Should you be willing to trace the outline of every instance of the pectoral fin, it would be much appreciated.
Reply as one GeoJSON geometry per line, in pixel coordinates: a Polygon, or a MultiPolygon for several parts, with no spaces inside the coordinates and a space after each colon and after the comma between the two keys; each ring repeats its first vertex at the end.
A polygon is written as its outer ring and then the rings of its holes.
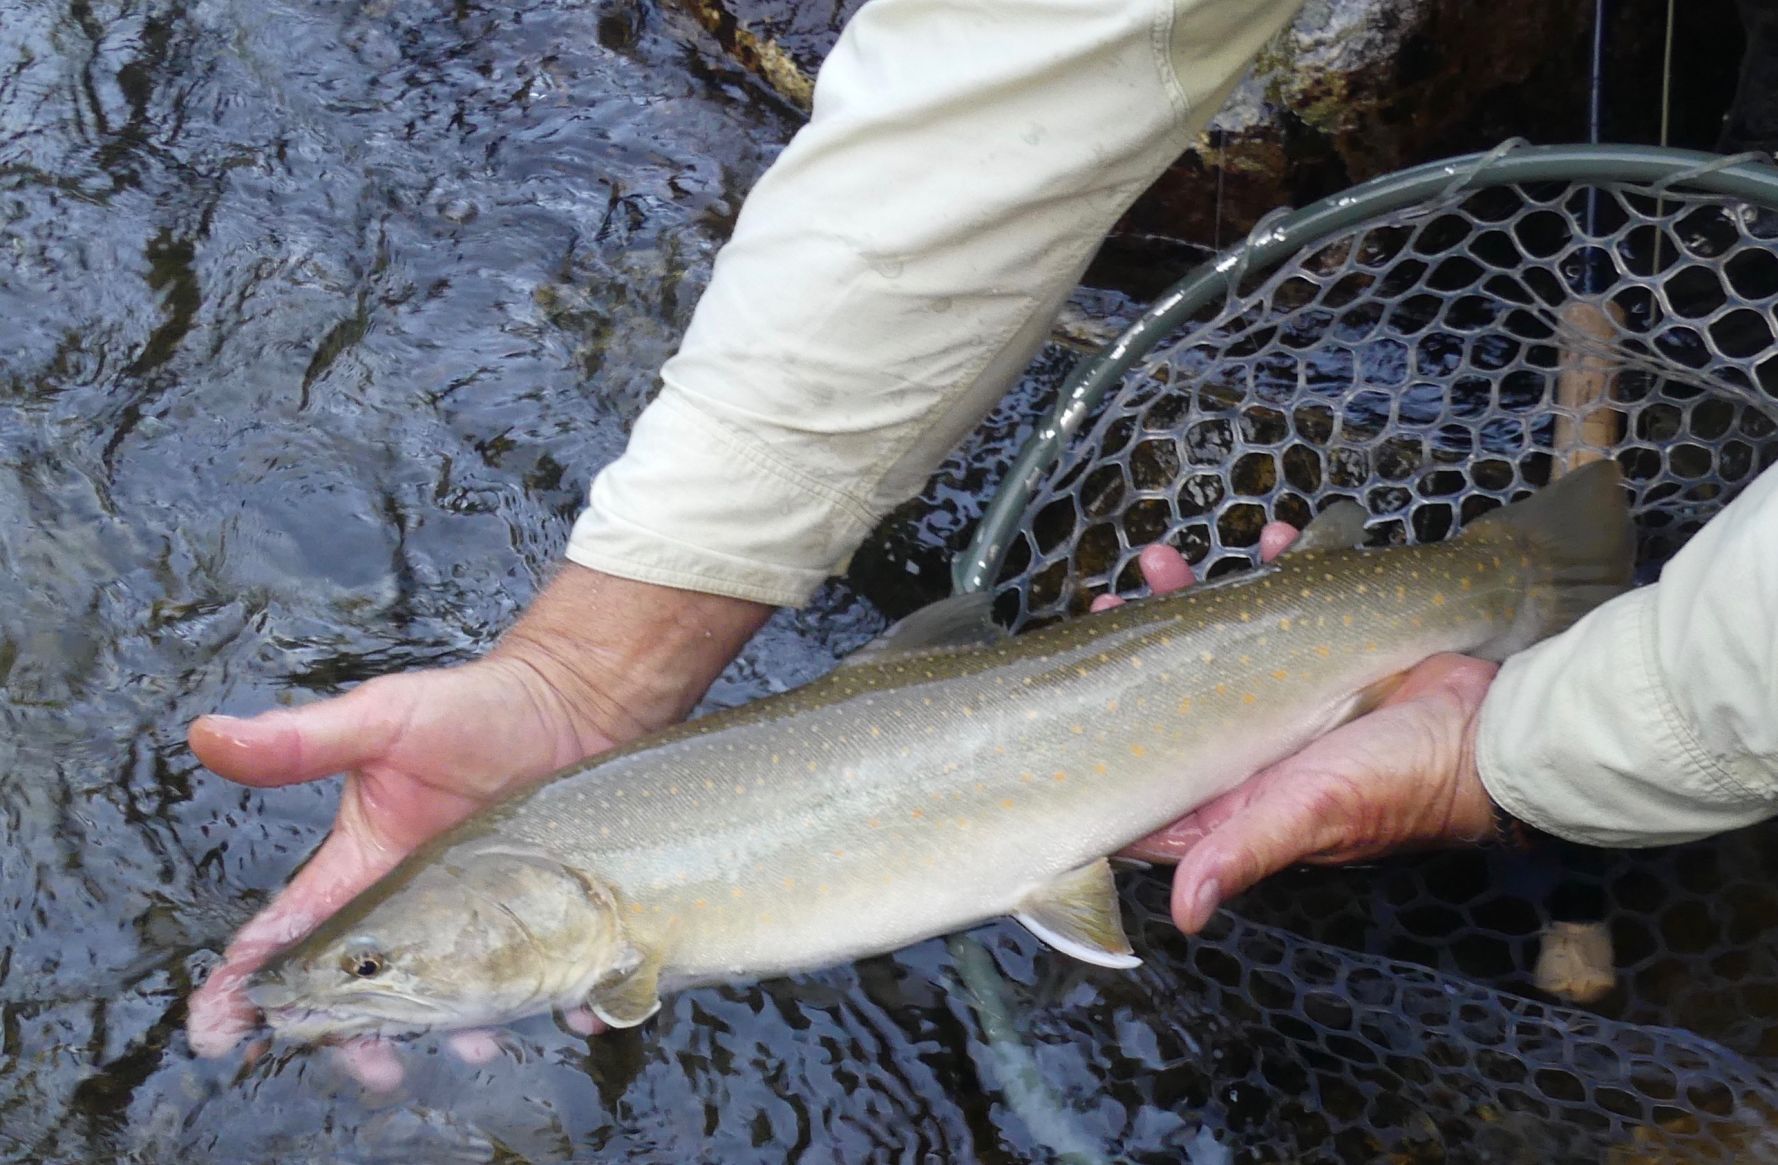
{"type": "Polygon", "coordinates": [[[1066,873],[1022,902],[1014,917],[1044,942],[1062,952],[1095,965],[1123,969],[1140,966],[1123,929],[1110,862],[1102,859],[1066,873]]]}
{"type": "Polygon", "coordinates": [[[598,1018],[614,1028],[629,1028],[643,1023],[660,1009],[659,986],[659,961],[653,958],[643,957],[631,969],[595,987],[587,999],[587,1006],[598,1018]]]}

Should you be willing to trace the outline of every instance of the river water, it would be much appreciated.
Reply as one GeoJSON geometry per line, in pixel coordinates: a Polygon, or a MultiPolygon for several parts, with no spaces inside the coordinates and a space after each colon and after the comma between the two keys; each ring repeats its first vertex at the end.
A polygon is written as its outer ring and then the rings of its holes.
{"type": "MultiPolygon", "coordinates": [[[[256,793],[214,779],[184,749],[183,728],[196,714],[313,699],[379,673],[464,659],[484,649],[551,569],[593,470],[615,455],[689,315],[744,192],[799,123],[677,13],[635,0],[434,5],[244,0],[0,2],[0,811],[6,826],[0,868],[0,1157],[38,1161],[568,1160],[1026,1160],[1049,1154],[993,1097],[993,1060],[942,943],[789,983],[684,994],[646,1031],[587,1042],[542,1019],[514,1028],[506,1056],[474,1069],[421,1041],[401,1093],[365,1093],[322,1052],[282,1049],[259,1059],[195,1060],[182,1033],[184,1000],[230,934],[315,845],[333,812],[329,785],[256,793]]],[[[732,704],[812,678],[883,625],[876,608],[836,583],[805,613],[780,616],[715,688],[709,704],[732,704]]],[[[1091,1142],[1142,1127],[1157,1147],[1198,1136],[1199,1121],[1152,1117],[1096,1094],[1090,1039],[1068,1054],[1091,1142]]],[[[1031,991],[1090,1005],[1095,976],[1041,962],[1030,939],[999,929],[988,940],[1031,991]]],[[[917,520],[954,535],[983,480],[917,520]]]]}
{"type": "MultiPolygon", "coordinates": [[[[0,1],[0,901],[0,1159],[15,1161],[936,1162],[1301,1160],[1590,1160],[1629,1123],[1662,1138],[1691,1113],[1769,1114],[1768,1046],[1771,999],[1701,993],[1686,1020],[1736,1051],[1665,1029],[1676,1013],[1620,1011],[1647,1031],[1499,995],[1456,973],[1518,982],[1539,916],[1508,888],[1486,934],[1433,950],[1402,941],[1399,919],[1448,907],[1363,872],[1285,876],[1197,944],[1171,931],[1160,876],[1130,875],[1127,899],[1145,968],[1125,975],[1070,964],[1009,924],[789,981],[681,993],[644,1029],[587,1040],[542,1017],[511,1027],[494,1062],[471,1067],[428,1039],[407,1045],[408,1080],[394,1094],[367,1093],[321,1049],[197,1060],[183,1036],[184,1002],[230,935],[312,850],[333,815],[332,786],[246,791],[203,772],[182,744],[193,716],[315,699],[377,674],[470,658],[487,647],[551,569],[592,472],[616,454],[686,321],[744,193],[799,123],[675,9],[637,0],[519,0],[439,6],[285,0],[0,1]],[[1683,1069],[1695,1083],[1669,1110],[1625,1107],[1610,1089],[1649,1091],[1683,1069]]],[[[716,686],[705,706],[731,705],[814,677],[904,609],[945,588],[945,562],[1072,355],[1054,347],[984,429],[805,612],[779,615],[716,686]]],[[[1778,899],[1748,891],[1722,928],[1770,928],[1778,899]]],[[[1436,882],[1473,897],[1490,863],[1459,855],[1436,882]]],[[[1665,1000],[1693,966],[1648,956],[1640,965],[1665,1000]]],[[[1659,886],[1690,877],[1684,854],[1648,875],[1659,886]]],[[[1769,845],[1736,860],[1763,889],[1769,845]]]]}

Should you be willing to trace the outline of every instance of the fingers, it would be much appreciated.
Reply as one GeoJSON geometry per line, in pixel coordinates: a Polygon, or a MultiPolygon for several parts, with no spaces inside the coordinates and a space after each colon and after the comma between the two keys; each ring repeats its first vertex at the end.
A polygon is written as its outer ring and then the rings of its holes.
{"type": "Polygon", "coordinates": [[[1265,563],[1270,563],[1286,550],[1299,534],[1298,529],[1288,523],[1275,521],[1266,523],[1261,529],[1259,541],[1260,560],[1265,563]]]}
{"type": "MultiPolygon", "coordinates": [[[[1157,543],[1144,548],[1138,560],[1144,579],[1153,593],[1159,595],[1175,592],[1195,582],[1195,571],[1179,551],[1171,546],[1157,543]]],[[[1261,529],[1259,548],[1262,561],[1270,562],[1276,558],[1294,541],[1300,531],[1285,522],[1270,522],[1261,529]]],[[[1125,601],[1119,596],[1107,594],[1095,597],[1088,610],[1095,613],[1115,608],[1125,601]]]]}
{"type": "Polygon", "coordinates": [[[1179,822],[1184,849],[1175,878],[1171,905],[1175,922],[1184,933],[1201,931],[1221,902],[1268,876],[1328,847],[1340,824],[1340,815],[1328,813],[1328,799],[1316,790],[1299,790],[1275,768],[1213,804],[1219,808],[1194,823],[1179,822]],[[1189,835],[1194,828],[1199,832],[1194,842],[1189,835]]]}
{"type": "Polygon", "coordinates": [[[563,1021],[570,1031],[583,1036],[591,1036],[599,1034],[607,1030],[607,1025],[596,1016],[590,1009],[583,1007],[575,1007],[566,1010],[563,1014],[563,1021]]]}
{"type": "Polygon", "coordinates": [[[1162,544],[1155,544],[1144,548],[1139,557],[1139,565],[1145,580],[1154,594],[1166,594],[1182,589],[1195,581],[1193,569],[1176,548],[1162,544]]]}
{"type": "Polygon", "coordinates": [[[384,754],[399,734],[412,708],[410,685],[402,683],[404,676],[371,681],[346,695],[295,709],[275,709],[247,719],[218,715],[203,716],[194,721],[187,736],[193,752],[205,766],[230,779],[254,786],[271,787],[315,779],[359,766],[384,754]]]}
{"type": "Polygon", "coordinates": [[[446,1038],[447,1047],[460,1059],[471,1066],[480,1066],[491,1062],[501,1054],[504,1046],[498,1033],[489,1029],[469,1029],[451,1033],[446,1038]]]}
{"type": "Polygon", "coordinates": [[[385,1093],[394,1091],[401,1083],[405,1074],[396,1050],[387,1040],[360,1038],[347,1041],[331,1050],[338,1065],[369,1091],[385,1093]]]}
{"type": "Polygon", "coordinates": [[[246,979],[271,956],[305,934],[394,865],[399,856],[368,848],[350,832],[335,830],[272,903],[241,928],[223,953],[223,961],[190,997],[187,1032],[194,1052],[203,1057],[222,1056],[260,1025],[259,1013],[246,996],[246,979]]]}

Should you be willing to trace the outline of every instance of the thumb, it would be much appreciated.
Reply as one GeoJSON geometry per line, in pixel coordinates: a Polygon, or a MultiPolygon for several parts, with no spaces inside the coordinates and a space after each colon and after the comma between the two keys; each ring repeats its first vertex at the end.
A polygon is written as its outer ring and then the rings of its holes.
{"type": "Polygon", "coordinates": [[[1330,846],[1342,815],[1327,796],[1318,794],[1313,783],[1294,786],[1274,771],[1257,778],[1233,811],[1186,851],[1176,871],[1171,902],[1175,923],[1184,933],[1195,933],[1205,926],[1219,905],[1262,879],[1330,846]]]}
{"type": "Polygon", "coordinates": [[[191,750],[205,766],[227,778],[252,786],[273,787],[315,779],[361,766],[384,756],[399,736],[413,704],[400,676],[373,679],[347,694],[295,709],[276,709],[245,719],[221,715],[204,715],[193,722],[187,734],[191,750]]]}

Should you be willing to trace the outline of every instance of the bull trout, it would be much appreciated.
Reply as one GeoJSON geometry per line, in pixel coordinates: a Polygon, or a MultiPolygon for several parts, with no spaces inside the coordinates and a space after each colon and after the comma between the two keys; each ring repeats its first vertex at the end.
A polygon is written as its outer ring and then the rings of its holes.
{"type": "Polygon", "coordinates": [[[1197,807],[1362,711],[1403,671],[1439,651],[1501,659],[1564,627],[1629,584],[1634,541],[1615,464],[1601,461],[1475,521],[1449,542],[1398,549],[1361,549],[1365,512],[1351,501],[1332,506],[1270,567],[1010,638],[990,621],[986,596],[958,596],[915,614],[822,679],[786,693],[702,718],[580,763],[483,811],[420,849],[254,977],[248,992],[276,1031],[298,1039],[482,1025],[582,1003],[611,1026],[637,1026],[659,1009],[662,992],[700,983],[781,975],[867,956],[1009,914],[1059,951],[1108,968],[1137,965],[1120,920],[1108,855],[1197,807]]]}

